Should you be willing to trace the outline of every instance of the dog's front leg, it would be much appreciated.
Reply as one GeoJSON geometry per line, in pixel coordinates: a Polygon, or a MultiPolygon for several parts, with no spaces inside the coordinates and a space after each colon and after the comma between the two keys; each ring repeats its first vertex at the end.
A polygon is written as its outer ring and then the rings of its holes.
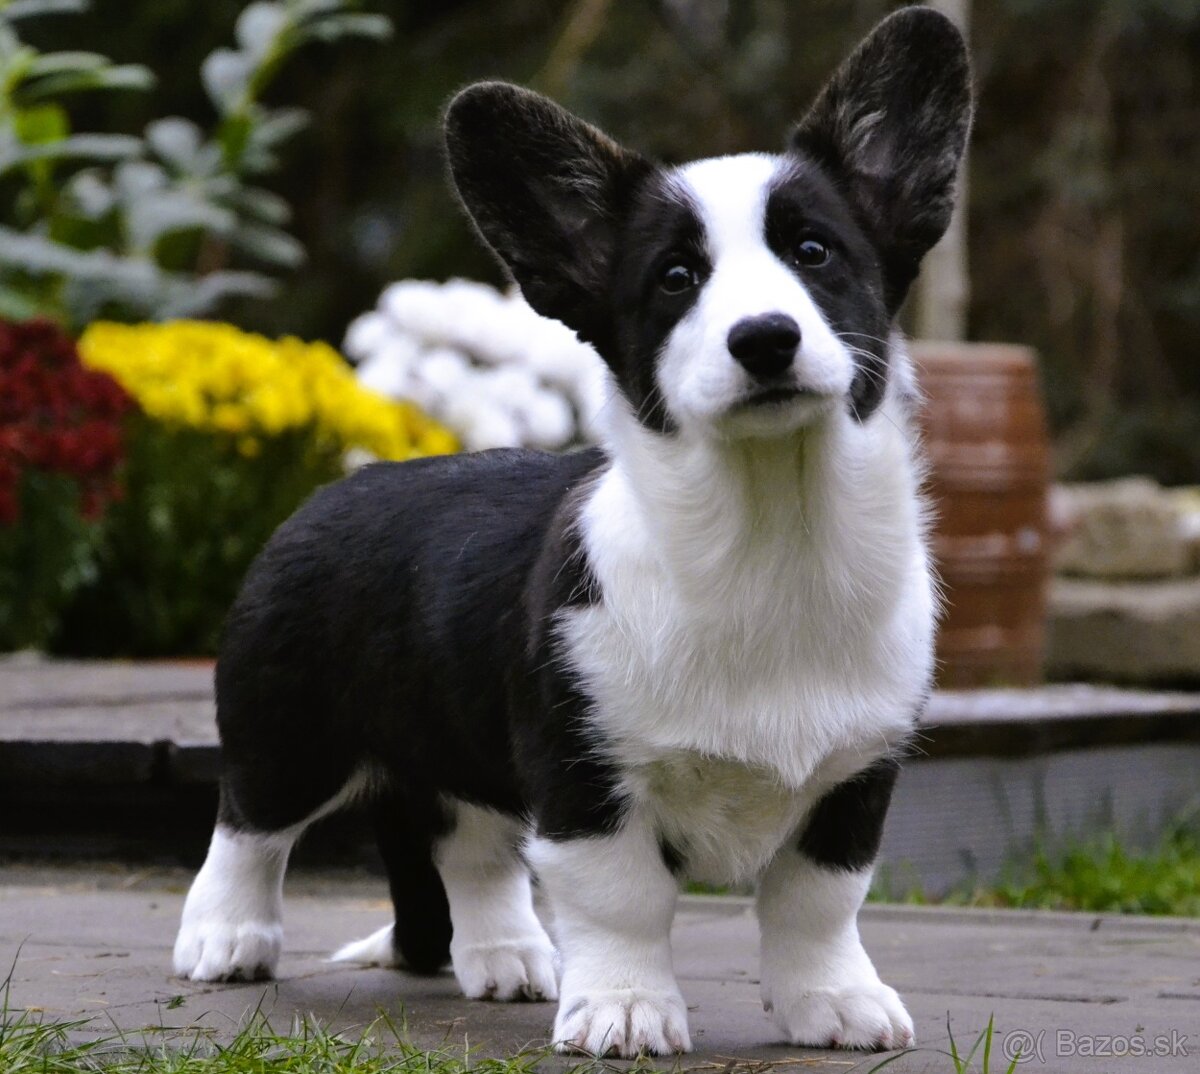
{"type": "Polygon", "coordinates": [[[762,942],[762,1002],[792,1043],[820,1047],[883,1049],[908,1046],[914,1041],[913,1024],[896,991],[881,981],[858,936],[857,915],[866,894],[896,771],[896,764],[887,758],[835,788],[816,804],[798,837],[781,848],[759,882],[758,909],[762,942]]]}
{"type": "Polygon", "coordinates": [[[556,1049],[630,1058],[640,1054],[666,1054],[690,1050],[685,1005],[674,976],[669,936],[678,890],[651,827],[635,816],[627,817],[617,833],[562,840],[537,837],[529,846],[531,861],[548,898],[553,918],[552,930],[562,962],[560,1004],[553,1030],[556,1049]]]}

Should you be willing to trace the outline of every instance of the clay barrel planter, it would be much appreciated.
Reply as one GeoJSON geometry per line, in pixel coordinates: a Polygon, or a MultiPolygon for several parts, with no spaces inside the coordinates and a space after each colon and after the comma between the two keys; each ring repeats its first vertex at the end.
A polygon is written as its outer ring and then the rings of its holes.
{"type": "Polygon", "coordinates": [[[925,401],[921,419],[930,466],[928,486],[935,507],[934,552],[947,600],[938,636],[939,686],[956,687],[1033,684],[1041,679],[1044,654],[1046,601],[1049,573],[1047,502],[1051,468],[1047,428],[1036,375],[1036,355],[1031,349],[1015,345],[914,342],[912,351],[925,401]]]}

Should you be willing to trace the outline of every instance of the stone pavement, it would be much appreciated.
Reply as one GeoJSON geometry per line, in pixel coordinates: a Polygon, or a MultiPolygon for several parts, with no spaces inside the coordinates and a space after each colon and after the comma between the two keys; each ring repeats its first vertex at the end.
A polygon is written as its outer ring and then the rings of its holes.
{"type": "MultiPolygon", "coordinates": [[[[296,875],[289,878],[286,912],[288,936],[278,982],[219,986],[186,983],[169,976],[169,954],[187,880],[184,872],[0,867],[0,962],[14,963],[9,1007],[34,1009],[56,1018],[92,1018],[88,1032],[109,1036],[115,1028],[159,1042],[201,1028],[227,1038],[247,1014],[259,1008],[283,1031],[296,1014],[311,1014],[334,1028],[364,1025],[382,1011],[406,1017],[410,1037],[422,1047],[461,1047],[466,1041],[482,1055],[506,1055],[545,1044],[554,1011],[546,1004],[505,1005],[463,1001],[450,974],[424,980],[388,970],[352,968],[325,963],[322,957],[343,941],[365,935],[389,919],[383,882],[356,875],[296,875]]],[[[904,995],[916,1022],[920,1048],[889,1065],[890,1072],[950,1074],[946,1017],[961,1049],[995,1016],[998,1049],[1023,1039],[1030,1057],[1021,1070],[1092,1074],[1200,1071],[1200,921],[871,906],[862,915],[862,933],[882,975],[904,995]]],[[[806,1050],[783,1044],[759,1005],[755,930],[748,901],[734,897],[684,898],[673,934],[677,968],[688,1005],[695,1053],[679,1061],[681,1070],[757,1071],[762,1060],[781,1069],[870,1070],[880,1057],[806,1050]]]]}

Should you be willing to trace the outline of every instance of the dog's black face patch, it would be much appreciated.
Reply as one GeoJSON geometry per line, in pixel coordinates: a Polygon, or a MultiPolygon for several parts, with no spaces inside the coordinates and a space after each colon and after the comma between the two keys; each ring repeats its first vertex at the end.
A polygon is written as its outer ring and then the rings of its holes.
{"type": "Polygon", "coordinates": [[[796,274],[834,333],[851,354],[857,367],[850,391],[851,412],[860,420],[865,420],[881,402],[886,385],[890,320],[886,309],[879,253],[855,220],[850,208],[818,166],[797,156],[782,165],[767,194],[764,217],[764,239],[771,251],[796,274]]]}
{"type": "Polygon", "coordinates": [[[694,305],[711,268],[700,214],[683,189],[664,172],[656,171],[643,182],[635,197],[623,230],[620,253],[613,270],[611,319],[614,327],[609,352],[603,355],[638,420],[649,429],[668,433],[674,426],[656,377],[658,357],[669,334],[694,305]]]}

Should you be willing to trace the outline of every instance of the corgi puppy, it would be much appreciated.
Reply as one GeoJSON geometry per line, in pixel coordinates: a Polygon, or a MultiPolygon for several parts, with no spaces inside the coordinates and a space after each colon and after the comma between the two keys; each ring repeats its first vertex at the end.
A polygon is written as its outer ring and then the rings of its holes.
{"type": "Polygon", "coordinates": [[[930,690],[937,600],[927,545],[912,371],[894,322],[923,256],[947,228],[973,107],[967,51],[954,24],[927,7],[907,7],[883,21],[836,72],[780,153],[747,153],[664,167],[628,149],[536,93],[498,82],[471,85],[452,100],[444,121],[450,170],[465,209],[535,310],[572,328],[605,361],[612,390],[603,447],[560,455],[512,449],[367,467],[316,494],[276,534],[252,567],[228,620],[215,678],[223,761],[219,814],[209,854],[187,898],[173,959],[177,974],[203,981],[271,976],[282,948],[281,884],[290,848],[309,823],[357,797],[369,802],[395,905],[395,922],[338,955],[430,974],[450,962],[466,997],[558,1001],[552,1039],[560,1049],[627,1057],[689,1050],[687,1010],[673,971],[669,933],[681,880],[756,884],[763,1005],[792,1044],[874,1049],[912,1044],[913,1024],[900,998],[877,974],[856,930],[900,757],[930,690]],[[545,896],[553,940],[533,909],[531,877],[545,896]]]}

